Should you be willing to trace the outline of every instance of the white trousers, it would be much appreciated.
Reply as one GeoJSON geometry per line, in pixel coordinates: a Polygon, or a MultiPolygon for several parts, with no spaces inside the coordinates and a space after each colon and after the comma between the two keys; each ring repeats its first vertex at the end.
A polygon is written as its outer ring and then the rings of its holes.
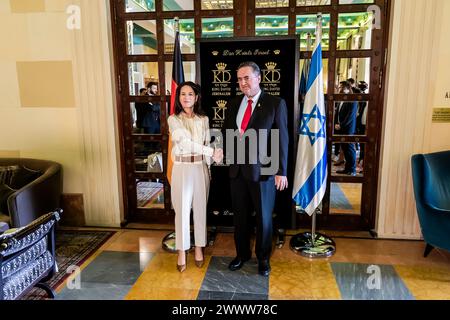
{"type": "Polygon", "coordinates": [[[206,247],[206,209],[210,183],[208,169],[205,163],[201,162],[191,163],[181,162],[183,163],[175,162],[172,169],[171,192],[172,203],[175,213],[175,232],[176,250],[188,250],[190,247],[190,217],[191,207],[193,210],[193,222],[194,228],[195,246],[206,247]]]}

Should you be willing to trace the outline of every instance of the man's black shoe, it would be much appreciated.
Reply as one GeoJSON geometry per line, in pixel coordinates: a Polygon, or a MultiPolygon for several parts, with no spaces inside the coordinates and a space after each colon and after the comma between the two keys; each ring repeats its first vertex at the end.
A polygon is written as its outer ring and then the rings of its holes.
{"type": "Polygon", "coordinates": [[[248,261],[248,259],[246,260],[239,258],[241,257],[235,257],[230,263],[228,267],[231,271],[235,271],[241,269],[246,261],[248,261]]]}
{"type": "Polygon", "coordinates": [[[270,261],[264,260],[260,260],[262,261],[258,261],[258,273],[263,276],[268,277],[270,273],[271,269],[269,262],[270,261]]]}

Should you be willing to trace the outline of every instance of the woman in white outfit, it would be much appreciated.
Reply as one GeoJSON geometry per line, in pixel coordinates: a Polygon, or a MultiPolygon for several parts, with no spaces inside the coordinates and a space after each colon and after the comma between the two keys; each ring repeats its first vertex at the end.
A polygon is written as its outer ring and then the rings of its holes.
{"type": "Polygon", "coordinates": [[[193,210],[193,217],[195,244],[195,265],[202,268],[204,262],[203,249],[206,245],[206,210],[210,180],[208,167],[212,159],[219,162],[223,155],[223,150],[210,148],[209,122],[208,118],[200,108],[200,87],[191,81],[180,83],[176,91],[175,104],[175,113],[168,118],[170,136],[172,143],[172,154],[173,166],[171,180],[171,194],[172,202],[175,212],[175,222],[176,248],[178,252],[177,270],[183,272],[186,268],[186,252],[190,247],[190,217],[191,207],[193,210]]]}

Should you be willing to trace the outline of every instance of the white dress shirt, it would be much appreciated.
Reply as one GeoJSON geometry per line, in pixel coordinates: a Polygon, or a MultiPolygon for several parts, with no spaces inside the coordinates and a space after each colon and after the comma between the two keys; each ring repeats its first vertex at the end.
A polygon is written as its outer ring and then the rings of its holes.
{"type": "MultiPolygon", "coordinates": [[[[248,97],[244,95],[244,97],[241,102],[240,106],[236,119],[236,124],[239,130],[241,128],[241,124],[243,119],[249,98],[248,97]]],[[[257,103],[262,91],[260,90],[252,99],[251,97],[252,103],[252,114],[254,110],[257,104],[257,103]]]]}

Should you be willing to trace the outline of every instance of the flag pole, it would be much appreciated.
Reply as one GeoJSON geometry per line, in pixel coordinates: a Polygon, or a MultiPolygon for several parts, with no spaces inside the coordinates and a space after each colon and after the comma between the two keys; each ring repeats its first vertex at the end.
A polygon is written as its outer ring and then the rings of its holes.
{"type": "Polygon", "coordinates": [[[307,36],[307,51],[311,51],[311,35],[308,31],[307,36]]]}
{"type": "MultiPolygon", "coordinates": [[[[316,227],[316,217],[317,211],[320,209],[316,208],[313,213],[312,216],[311,238],[311,245],[314,249],[315,245],[315,243],[316,233],[315,235],[316,227]]],[[[316,39],[320,39],[321,42],[322,30],[322,13],[319,12],[317,15],[317,22],[316,39]]],[[[308,35],[308,51],[312,50],[311,49],[311,41],[310,43],[311,38],[311,34],[309,32],[308,35]]]]}
{"type": "MultiPolygon", "coordinates": [[[[314,246],[315,235],[316,221],[316,209],[313,214],[312,217],[312,225],[311,240],[311,244],[313,248],[314,246]]],[[[311,33],[308,32],[307,35],[307,52],[312,51],[312,41],[311,43],[312,38],[311,33]]],[[[320,24],[318,20],[318,23],[321,27],[321,22],[320,24]]]]}
{"type": "MultiPolygon", "coordinates": [[[[177,32],[179,32],[179,17],[177,16],[175,17],[174,18],[174,39],[175,37],[177,32]]],[[[174,44],[175,46],[175,41],[174,44]]]]}
{"type": "MultiPolygon", "coordinates": [[[[316,41],[313,53],[311,59],[311,67],[308,78],[308,83],[316,85],[316,91],[314,91],[319,93],[315,95],[313,90],[309,90],[305,99],[305,106],[302,112],[300,134],[303,138],[302,142],[305,141],[305,135],[312,136],[316,139],[322,138],[321,143],[322,149],[317,147],[311,154],[314,158],[314,165],[317,165],[312,172],[308,171],[307,178],[310,175],[317,179],[309,179],[304,183],[304,171],[299,170],[299,175],[295,174],[294,185],[295,190],[293,196],[295,201],[304,211],[312,216],[311,232],[300,233],[292,237],[290,241],[290,248],[295,252],[303,256],[310,258],[320,258],[332,256],[336,250],[336,246],[333,240],[329,237],[323,234],[316,232],[316,215],[321,211],[320,204],[325,191],[327,172],[326,131],[322,131],[326,128],[325,108],[323,99],[322,64],[321,46],[322,30],[322,13],[317,13],[316,41]],[[307,190],[309,189],[302,186],[307,185],[311,181],[320,181],[319,188],[312,200],[307,190]],[[312,117],[319,119],[323,119],[322,128],[314,128],[314,134],[311,133],[309,127],[306,129],[308,122],[312,117]],[[319,113],[312,111],[316,108],[318,109],[323,108],[319,113]],[[296,183],[300,180],[304,185],[296,183]],[[314,82],[310,79],[316,79],[314,82]]],[[[297,157],[297,162],[306,160],[307,156],[304,151],[309,149],[304,144],[302,145],[299,137],[299,151],[297,157]]],[[[310,34],[308,34],[307,45],[308,52],[310,49],[310,34]]],[[[310,144],[313,145],[320,140],[315,140],[310,144]]]]}

